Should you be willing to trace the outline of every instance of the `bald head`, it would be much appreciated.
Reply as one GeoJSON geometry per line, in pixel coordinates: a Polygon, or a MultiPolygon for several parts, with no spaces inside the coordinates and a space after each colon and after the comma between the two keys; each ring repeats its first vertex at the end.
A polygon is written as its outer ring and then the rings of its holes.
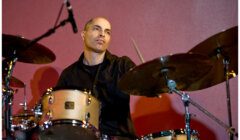
{"type": "Polygon", "coordinates": [[[108,23],[110,26],[111,28],[111,24],[110,23],[106,18],[102,17],[96,17],[94,18],[93,18],[88,21],[87,22],[84,27],[84,31],[85,31],[90,27],[88,26],[92,25],[95,21],[100,19],[101,20],[105,20],[107,23],[108,21],[108,23]]]}
{"type": "Polygon", "coordinates": [[[109,45],[111,38],[111,25],[109,21],[105,18],[101,17],[97,17],[88,21],[85,26],[84,29],[81,34],[83,40],[84,46],[84,53],[93,53],[104,54],[106,51],[109,45]]]}

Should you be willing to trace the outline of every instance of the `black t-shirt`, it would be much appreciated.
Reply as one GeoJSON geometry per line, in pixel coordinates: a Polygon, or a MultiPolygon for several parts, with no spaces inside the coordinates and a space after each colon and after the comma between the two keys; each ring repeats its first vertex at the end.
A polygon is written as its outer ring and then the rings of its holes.
{"type": "Polygon", "coordinates": [[[99,122],[100,122],[99,127],[101,133],[113,136],[125,136],[130,137],[135,135],[132,121],[130,115],[130,108],[129,106],[130,96],[119,89],[117,85],[123,74],[130,70],[130,69],[136,65],[126,56],[122,57],[118,57],[111,54],[107,51],[105,55],[104,60],[101,64],[93,66],[88,66],[83,64],[83,54],[80,56],[79,60],[74,63],[65,69],[64,70],[61,75],[56,86],[57,89],[61,88],[62,89],[66,88],[81,89],[87,89],[92,91],[92,95],[96,97],[101,103],[100,115],[99,122]]]}

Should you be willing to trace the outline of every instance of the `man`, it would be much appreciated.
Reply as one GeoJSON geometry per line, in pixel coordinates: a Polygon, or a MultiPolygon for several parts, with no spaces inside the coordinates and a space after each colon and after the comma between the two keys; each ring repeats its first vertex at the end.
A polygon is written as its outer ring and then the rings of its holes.
{"type": "Polygon", "coordinates": [[[102,138],[107,139],[134,139],[134,130],[132,122],[130,115],[130,110],[129,105],[130,97],[118,88],[117,85],[122,75],[136,65],[127,57],[118,57],[112,54],[107,50],[109,46],[111,38],[111,25],[108,20],[102,17],[96,17],[87,22],[81,35],[83,42],[83,52],[80,57],[79,60],[74,63],[65,69],[62,73],[56,87],[59,88],[68,88],[88,89],[92,91],[92,95],[96,97],[100,101],[101,105],[100,109],[99,126],[100,131],[102,138]]]}

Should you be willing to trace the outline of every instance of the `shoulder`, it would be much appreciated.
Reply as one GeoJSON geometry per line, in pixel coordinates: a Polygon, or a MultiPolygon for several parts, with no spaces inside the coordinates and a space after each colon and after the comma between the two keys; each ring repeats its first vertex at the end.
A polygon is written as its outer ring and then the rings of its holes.
{"type": "Polygon", "coordinates": [[[69,65],[65,68],[63,69],[62,73],[65,74],[71,73],[76,70],[77,70],[77,69],[79,66],[79,62],[77,61],[69,65]]]}
{"type": "Polygon", "coordinates": [[[65,68],[64,68],[62,73],[67,73],[75,71],[81,67],[82,67],[81,61],[82,62],[84,55],[83,57],[83,53],[82,53],[79,58],[79,59],[69,65],[65,68]]]}
{"type": "Polygon", "coordinates": [[[135,66],[135,63],[127,56],[120,56],[122,57],[118,57],[118,62],[119,60],[120,65],[129,65],[131,67],[135,66]]]}
{"type": "Polygon", "coordinates": [[[66,87],[68,85],[69,79],[73,79],[71,78],[75,76],[73,75],[76,75],[78,65],[78,61],[77,61],[73,63],[68,66],[64,69],[63,70],[60,75],[60,76],[56,85],[56,87],[66,87]]]}
{"type": "Polygon", "coordinates": [[[134,63],[128,56],[120,56],[120,57],[114,54],[111,54],[111,53],[107,51],[106,54],[107,59],[111,61],[123,62],[127,62],[134,63]]]}
{"type": "Polygon", "coordinates": [[[112,64],[116,64],[119,68],[121,70],[127,71],[131,68],[135,66],[135,63],[127,56],[122,56],[120,57],[115,55],[108,52],[107,54],[107,58],[112,64]]]}

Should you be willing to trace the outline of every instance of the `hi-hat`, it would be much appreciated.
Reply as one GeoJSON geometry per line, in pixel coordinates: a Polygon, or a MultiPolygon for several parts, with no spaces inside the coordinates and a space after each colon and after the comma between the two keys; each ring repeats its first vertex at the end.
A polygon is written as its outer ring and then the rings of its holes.
{"type": "Polygon", "coordinates": [[[55,54],[49,49],[38,43],[37,43],[30,45],[31,41],[18,36],[3,34],[2,39],[2,56],[6,58],[13,57],[14,52],[16,52],[16,54],[15,56],[19,59],[16,59],[20,62],[38,64],[43,64],[53,62],[56,58],[55,54]]]}
{"type": "Polygon", "coordinates": [[[18,114],[12,116],[14,117],[18,118],[17,117],[21,118],[30,117],[34,117],[34,114],[32,110],[25,110],[21,112],[18,114]]]}
{"type": "Polygon", "coordinates": [[[205,77],[202,82],[205,82],[205,88],[213,86],[220,83],[224,82],[226,79],[223,61],[225,59],[229,61],[228,69],[229,73],[228,74],[228,78],[231,78],[238,74],[238,28],[237,26],[229,29],[216,34],[207,39],[196,46],[189,51],[189,53],[198,53],[204,55],[209,56],[211,60],[213,63],[213,68],[205,77]]]}
{"type": "Polygon", "coordinates": [[[120,89],[121,89],[129,94],[136,95],[141,95],[150,97],[157,96],[161,93],[165,93],[169,92],[168,88],[166,84],[166,79],[170,79],[175,81],[177,85],[177,89],[179,90],[192,91],[201,89],[206,87],[200,80],[212,69],[213,65],[209,58],[206,56],[198,54],[192,54],[186,53],[188,54],[178,54],[161,57],[155,59],[135,67],[125,74],[123,76],[120,80],[118,85],[120,89]]]}
{"type": "Polygon", "coordinates": [[[13,115],[12,118],[12,129],[17,130],[24,130],[24,131],[32,129],[37,126],[37,124],[38,120],[35,117],[33,111],[28,110],[24,110],[24,111],[16,115],[13,115]]]}

